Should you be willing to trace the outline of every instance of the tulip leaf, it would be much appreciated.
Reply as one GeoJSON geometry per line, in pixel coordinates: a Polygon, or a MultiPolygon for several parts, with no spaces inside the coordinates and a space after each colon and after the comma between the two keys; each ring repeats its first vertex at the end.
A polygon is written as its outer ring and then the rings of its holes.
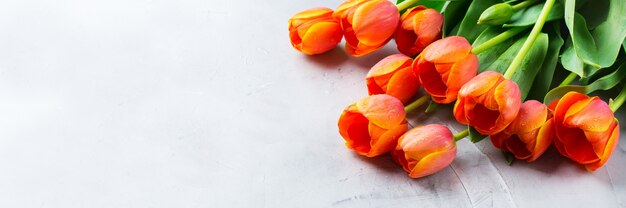
{"type": "Polygon", "coordinates": [[[582,60],[577,56],[573,45],[571,39],[568,39],[565,44],[563,54],[562,52],[561,59],[561,63],[564,68],[569,71],[575,73],[580,77],[584,77],[584,64],[582,60]]]}
{"type": "MultiPolygon", "coordinates": [[[[519,39],[514,37],[515,38],[510,38],[501,43],[497,44],[482,52],[477,55],[479,62],[479,67],[478,71],[481,72],[488,70],[490,65],[502,55],[509,47],[519,39]]],[[[480,45],[487,41],[504,32],[504,29],[497,27],[489,27],[483,31],[477,39],[473,42],[473,47],[480,45]]],[[[489,70],[495,70],[494,68],[489,70]]]]}
{"type": "Polygon", "coordinates": [[[596,41],[598,53],[603,55],[598,57],[600,66],[603,67],[607,67],[612,66],[615,61],[620,50],[620,44],[626,37],[626,1],[622,0],[611,0],[608,12],[608,18],[597,26],[591,33],[595,41],[596,41]]]}
{"type": "MultiPolygon", "coordinates": [[[[438,11],[442,11],[441,10],[446,2],[447,1],[437,0],[419,0],[410,7],[409,8],[416,6],[422,5],[423,6],[434,9],[438,11]]],[[[396,5],[405,1],[407,0],[397,0],[396,5]]]]}
{"type": "MultiPolygon", "coordinates": [[[[583,62],[596,68],[600,68],[598,61],[598,50],[594,39],[592,35],[589,31],[584,17],[575,11],[576,0],[565,0],[564,11],[564,18],[570,34],[575,53],[583,62]]],[[[586,75],[581,76],[585,77],[586,75]]]]}
{"type": "Polygon", "coordinates": [[[474,41],[479,35],[483,30],[487,28],[486,26],[476,24],[479,18],[483,11],[492,5],[503,2],[500,0],[474,0],[470,5],[459,27],[457,35],[465,37],[470,43],[474,42],[474,41]]]}
{"type": "Polygon", "coordinates": [[[444,17],[443,36],[445,37],[449,34],[454,34],[452,32],[456,26],[460,23],[463,18],[464,13],[467,9],[471,1],[447,1],[446,4],[442,10],[442,13],[444,17]]]}
{"type": "MultiPolygon", "coordinates": [[[[543,4],[537,4],[528,8],[517,11],[513,16],[513,18],[507,23],[502,26],[505,27],[510,27],[529,26],[535,24],[543,8],[543,4]]],[[[556,2],[547,17],[546,22],[561,19],[563,18],[563,5],[557,2],[556,2]]]]}
{"type": "Polygon", "coordinates": [[[505,151],[502,151],[505,161],[510,167],[516,159],[513,153],[505,151]]]}
{"type": "Polygon", "coordinates": [[[607,90],[611,89],[620,83],[624,79],[626,78],[626,63],[622,63],[616,70],[611,73],[600,78],[588,85],[583,86],[575,85],[570,85],[557,87],[549,91],[544,98],[544,103],[548,104],[553,101],[560,98],[568,92],[573,91],[579,92],[584,94],[588,94],[600,90],[607,90]]]}
{"type": "Polygon", "coordinates": [[[431,100],[429,104],[425,110],[425,114],[426,113],[428,114],[433,112],[438,108],[439,104],[431,100]]]}
{"type": "MultiPolygon", "coordinates": [[[[511,79],[516,82],[520,89],[522,101],[524,100],[528,94],[534,80],[547,54],[549,42],[548,35],[545,33],[540,33],[537,37],[530,50],[526,54],[522,60],[520,67],[512,76],[511,79]]],[[[495,61],[488,68],[492,69],[504,74],[504,72],[517,54],[527,38],[527,37],[520,38],[495,61]]]]}
{"type": "Polygon", "coordinates": [[[483,135],[478,132],[474,127],[470,126],[468,126],[469,132],[469,138],[472,143],[476,143],[482,141],[485,137],[486,139],[486,135],[483,135]]]}
{"type": "Polygon", "coordinates": [[[549,33],[549,41],[548,50],[545,58],[533,83],[529,94],[528,99],[541,100],[549,90],[557,63],[559,52],[564,42],[559,33],[559,29],[558,24],[553,24],[554,32],[549,33]]]}
{"type": "Polygon", "coordinates": [[[623,48],[626,53],[626,40],[625,38],[623,42],[622,45],[623,43],[623,48]]]}

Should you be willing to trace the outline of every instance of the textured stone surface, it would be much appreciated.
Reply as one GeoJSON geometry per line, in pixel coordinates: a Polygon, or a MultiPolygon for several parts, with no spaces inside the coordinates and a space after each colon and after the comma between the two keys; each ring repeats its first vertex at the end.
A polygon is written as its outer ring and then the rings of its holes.
{"type": "MultiPolygon", "coordinates": [[[[288,40],[287,21],[293,13],[315,6],[336,7],[340,1],[273,1],[127,0],[63,1],[23,0],[0,2],[0,129],[0,207],[471,207],[626,207],[626,142],[623,137],[612,158],[605,167],[595,172],[587,172],[561,156],[553,149],[535,163],[516,162],[509,167],[487,140],[475,145],[465,140],[458,143],[458,157],[452,165],[435,175],[416,180],[410,178],[387,156],[369,159],[358,156],[345,148],[337,130],[337,118],[344,107],[366,95],[364,77],[368,69],[382,58],[396,51],[393,43],[373,54],[360,58],[347,57],[341,46],[324,55],[305,56],[292,49],[288,40]]],[[[434,116],[411,114],[411,124],[440,123],[448,124],[458,131],[448,107],[443,106],[434,116]]]]}

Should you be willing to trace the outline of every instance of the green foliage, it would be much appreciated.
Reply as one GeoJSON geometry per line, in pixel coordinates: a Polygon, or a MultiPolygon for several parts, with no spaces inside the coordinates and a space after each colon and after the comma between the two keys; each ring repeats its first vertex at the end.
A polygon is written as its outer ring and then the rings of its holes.
{"type": "MultiPolygon", "coordinates": [[[[502,25],[505,27],[511,27],[530,26],[535,24],[543,7],[543,4],[537,4],[525,9],[519,10],[514,14],[512,19],[506,24],[502,25]]],[[[556,20],[563,19],[563,5],[557,2],[554,5],[552,9],[548,14],[546,22],[556,20]]]]}
{"type": "Polygon", "coordinates": [[[447,1],[442,13],[444,17],[443,35],[446,36],[449,34],[455,34],[453,32],[454,28],[458,28],[459,25],[464,16],[466,10],[471,2],[472,1],[466,0],[458,0],[456,1],[447,1]]]}
{"type": "MultiPolygon", "coordinates": [[[[533,46],[522,60],[520,67],[510,79],[514,81],[519,85],[523,101],[528,94],[535,77],[540,69],[548,50],[548,35],[544,33],[541,33],[534,42],[533,46]]],[[[495,60],[488,68],[488,69],[504,73],[522,47],[527,37],[524,37],[519,39],[495,60]]]]}
{"type": "MultiPolygon", "coordinates": [[[[493,63],[520,38],[511,38],[503,42],[492,47],[477,55],[479,62],[479,73],[488,70],[493,70],[503,72],[506,68],[498,70],[497,69],[489,68],[492,63],[493,63]]],[[[504,29],[497,27],[489,27],[483,31],[477,39],[473,42],[473,47],[480,45],[487,41],[504,32],[504,29]]]]}
{"type": "Polygon", "coordinates": [[[471,126],[468,126],[469,132],[469,138],[472,143],[476,143],[482,141],[485,137],[486,139],[486,135],[483,135],[481,134],[471,126]]]}
{"type": "MultiPolygon", "coordinates": [[[[438,11],[441,11],[444,6],[444,4],[447,2],[444,0],[421,0],[414,4],[410,7],[409,8],[416,6],[422,5],[423,6],[434,9],[438,11]]],[[[407,1],[405,0],[397,0],[396,5],[401,3],[402,2],[407,1]]]]}
{"type": "Polygon", "coordinates": [[[503,2],[500,0],[474,0],[470,5],[459,27],[457,34],[464,37],[471,43],[478,37],[483,30],[487,28],[487,26],[481,25],[476,24],[479,18],[483,11],[492,5],[503,2]]]}
{"type": "Polygon", "coordinates": [[[544,103],[547,104],[561,97],[567,93],[567,92],[574,91],[586,94],[594,92],[600,90],[607,90],[611,89],[619,84],[626,76],[626,63],[622,63],[616,70],[609,74],[599,79],[588,85],[583,86],[575,85],[569,85],[565,86],[557,87],[551,90],[545,95],[544,99],[544,103]]]}
{"type": "Polygon", "coordinates": [[[548,33],[549,37],[549,41],[548,50],[540,69],[536,76],[529,93],[527,99],[542,100],[550,88],[557,63],[558,58],[560,50],[564,43],[564,41],[561,37],[558,30],[559,30],[558,23],[557,25],[547,25],[548,27],[552,26],[554,31],[548,33]]]}

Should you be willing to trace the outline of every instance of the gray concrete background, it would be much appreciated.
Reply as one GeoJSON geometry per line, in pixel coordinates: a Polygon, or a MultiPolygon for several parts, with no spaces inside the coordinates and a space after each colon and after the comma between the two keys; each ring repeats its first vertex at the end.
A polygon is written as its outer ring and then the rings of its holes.
{"type": "MultiPolygon", "coordinates": [[[[0,2],[0,159],[0,207],[622,207],[626,206],[626,142],[623,137],[612,158],[604,168],[589,173],[552,150],[535,163],[518,162],[509,167],[487,140],[475,145],[465,140],[458,143],[458,157],[452,165],[435,175],[417,180],[411,179],[387,156],[369,159],[358,156],[346,149],[337,131],[336,122],[344,106],[366,95],[364,79],[367,69],[382,58],[396,51],[392,44],[374,54],[361,58],[348,57],[340,47],[324,55],[305,56],[292,49],[288,41],[287,20],[298,11],[317,6],[337,7],[340,0],[303,1],[122,0],[62,1],[22,0],[0,2]]],[[[443,123],[459,130],[446,106],[432,116],[411,114],[411,124],[443,123]]]]}

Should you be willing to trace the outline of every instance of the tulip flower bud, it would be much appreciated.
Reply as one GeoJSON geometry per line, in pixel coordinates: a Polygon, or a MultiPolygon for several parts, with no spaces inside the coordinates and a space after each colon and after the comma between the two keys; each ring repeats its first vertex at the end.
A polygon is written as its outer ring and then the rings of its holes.
{"type": "Polygon", "coordinates": [[[398,50],[408,56],[414,57],[420,53],[424,48],[436,40],[440,39],[441,36],[444,18],[442,14],[433,9],[427,8],[423,6],[415,6],[417,7],[410,8],[404,12],[401,18],[401,22],[398,27],[395,33],[395,39],[398,50]]]}
{"type": "Polygon", "coordinates": [[[500,73],[492,71],[485,71],[468,81],[460,90],[454,107],[453,114],[458,122],[472,126],[480,133],[484,135],[492,135],[498,133],[503,130],[517,117],[521,102],[521,95],[518,85],[514,82],[503,77],[500,73]]]}
{"type": "Polygon", "coordinates": [[[431,124],[429,125],[416,127],[408,131],[399,139],[396,147],[392,152],[392,156],[397,163],[401,165],[411,178],[419,178],[433,174],[447,167],[455,159],[456,153],[456,144],[453,135],[447,127],[437,124],[431,124]]]}
{"type": "Polygon", "coordinates": [[[332,17],[333,10],[326,8],[314,8],[303,11],[293,16],[289,21],[290,40],[293,47],[297,50],[309,55],[318,54],[323,53],[332,49],[342,40],[342,31],[339,23],[335,21],[332,17]]]}
{"type": "Polygon", "coordinates": [[[530,100],[523,103],[520,108],[518,115],[514,121],[502,132],[490,136],[492,142],[494,146],[505,151],[513,153],[516,158],[530,162],[535,160],[544,153],[552,142],[554,135],[552,116],[547,107],[541,103],[535,100],[530,100]]]}
{"type": "Polygon", "coordinates": [[[383,154],[393,149],[397,143],[397,139],[407,130],[408,124],[405,118],[406,115],[403,104],[396,98],[385,94],[369,96],[350,105],[344,110],[338,121],[339,132],[346,142],[346,146],[362,156],[373,157],[383,154]]]}
{"type": "Polygon", "coordinates": [[[411,65],[413,61],[411,58],[402,54],[394,54],[383,59],[373,66],[366,76],[366,80],[368,91],[370,95],[377,94],[387,94],[395,97],[404,103],[410,100],[417,92],[420,86],[419,82],[413,73],[411,65]]]}
{"type": "Polygon", "coordinates": [[[341,25],[346,41],[346,51],[353,56],[362,56],[371,53],[384,46],[391,38],[399,22],[399,13],[396,6],[388,0],[346,0],[334,12],[333,16],[341,25]]]}
{"type": "Polygon", "coordinates": [[[612,112],[607,103],[597,97],[588,97],[587,95],[576,92],[569,92],[559,99],[554,107],[554,127],[556,136],[554,139],[554,143],[560,153],[578,163],[584,165],[587,170],[592,171],[596,170],[601,167],[608,161],[619,141],[619,123],[612,112]]]}
{"type": "Polygon", "coordinates": [[[413,73],[417,76],[424,87],[425,91],[432,96],[432,100],[438,103],[445,104],[450,103],[455,101],[461,87],[476,75],[478,70],[478,57],[470,52],[472,48],[468,41],[464,38],[459,36],[451,36],[434,42],[424,49],[424,50],[416,59],[413,63],[413,73]]]}
{"type": "Polygon", "coordinates": [[[514,11],[512,6],[506,3],[501,3],[493,5],[492,6],[488,8],[481,14],[477,23],[477,24],[484,25],[489,25],[494,26],[501,25],[509,21],[512,16],[514,11]]]}

